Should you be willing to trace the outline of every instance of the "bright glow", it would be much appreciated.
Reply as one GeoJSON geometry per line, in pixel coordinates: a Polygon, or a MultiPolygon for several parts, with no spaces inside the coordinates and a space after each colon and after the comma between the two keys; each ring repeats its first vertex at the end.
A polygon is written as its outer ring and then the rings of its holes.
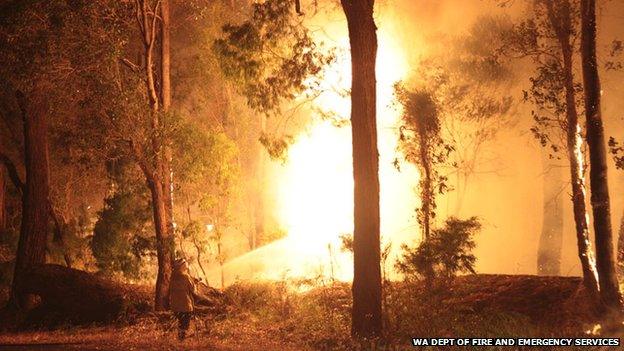
{"type": "MultiPolygon", "coordinates": [[[[291,241],[297,243],[297,255],[328,256],[328,244],[339,248],[339,234],[353,233],[353,185],[351,131],[349,126],[341,128],[335,127],[328,121],[319,121],[300,136],[289,151],[288,161],[279,176],[278,205],[279,221],[287,230],[291,241]]],[[[382,232],[387,238],[415,231],[413,215],[416,204],[413,188],[417,181],[417,174],[412,167],[406,166],[400,174],[392,164],[396,154],[397,137],[396,126],[400,111],[393,104],[393,84],[407,75],[409,69],[400,46],[393,39],[391,28],[383,27],[379,32],[379,44],[377,62],[377,94],[378,145],[380,156],[380,171],[382,232]]],[[[322,87],[326,90],[315,102],[320,109],[334,112],[344,120],[350,117],[350,96],[340,93],[351,89],[351,69],[348,38],[345,34],[339,45],[337,61],[324,75],[322,87]]],[[[352,276],[350,256],[338,255],[338,265],[342,267],[340,277],[347,280],[352,276]]]]}
{"type": "Polygon", "coordinates": [[[305,241],[309,238],[315,241],[328,241],[343,233],[351,233],[353,226],[352,214],[353,194],[353,183],[350,150],[346,148],[345,141],[349,142],[351,131],[347,128],[338,128],[327,122],[322,122],[312,127],[309,134],[301,135],[298,141],[289,151],[289,161],[285,168],[279,190],[280,208],[279,216],[283,226],[288,229],[289,235],[296,236],[305,241]]]}
{"type": "MultiPolygon", "coordinates": [[[[278,222],[288,233],[287,237],[229,261],[224,268],[226,284],[238,279],[280,279],[299,276],[313,277],[321,275],[342,280],[352,280],[353,256],[349,253],[341,252],[339,235],[353,232],[353,185],[351,131],[349,126],[338,128],[329,121],[316,119],[296,140],[289,150],[287,163],[283,165],[276,162],[271,165],[271,174],[277,202],[275,210],[278,222]]],[[[395,39],[399,37],[389,16],[377,18],[378,27],[377,88],[377,113],[380,184],[381,235],[383,241],[391,241],[395,250],[399,248],[402,241],[413,241],[418,232],[414,212],[417,202],[414,186],[419,182],[416,170],[409,165],[403,165],[400,173],[393,167],[393,161],[397,156],[397,123],[400,112],[392,104],[394,83],[406,77],[410,69],[403,49],[395,39]]],[[[351,100],[348,94],[351,84],[351,66],[348,37],[344,20],[337,21],[327,20],[323,22],[323,30],[316,34],[329,33],[336,37],[330,44],[338,47],[336,62],[325,73],[321,87],[324,93],[315,100],[315,107],[326,112],[331,111],[343,119],[349,120],[351,100]]],[[[218,281],[219,270],[213,270],[209,273],[211,281],[218,281]]],[[[316,38],[326,42],[328,38],[316,38]]]]}

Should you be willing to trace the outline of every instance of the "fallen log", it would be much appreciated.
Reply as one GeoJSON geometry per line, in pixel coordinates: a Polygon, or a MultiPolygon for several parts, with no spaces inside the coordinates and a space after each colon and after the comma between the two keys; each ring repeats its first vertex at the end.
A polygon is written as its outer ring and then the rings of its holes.
{"type": "Polygon", "coordinates": [[[81,324],[105,322],[110,322],[125,316],[146,312],[152,309],[151,296],[147,296],[144,290],[136,289],[131,286],[112,281],[91,273],[58,265],[48,264],[33,267],[27,272],[23,288],[25,293],[37,295],[41,300],[40,306],[28,312],[28,320],[41,324],[50,325],[62,323],[81,324]]]}

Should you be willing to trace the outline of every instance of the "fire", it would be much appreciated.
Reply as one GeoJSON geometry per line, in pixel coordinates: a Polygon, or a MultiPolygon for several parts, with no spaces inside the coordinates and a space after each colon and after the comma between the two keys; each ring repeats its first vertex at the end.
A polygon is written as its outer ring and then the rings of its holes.
{"type": "MultiPolygon", "coordinates": [[[[279,175],[278,206],[279,220],[288,233],[290,240],[307,255],[329,256],[332,247],[338,252],[340,234],[353,233],[353,185],[351,132],[349,127],[338,128],[328,121],[319,121],[298,137],[289,150],[288,161],[279,175]]],[[[380,170],[382,234],[388,241],[408,232],[414,232],[414,210],[416,203],[413,187],[417,182],[417,172],[411,167],[407,166],[399,173],[391,163],[397,156],[396,150],[397,136],[396,125],[400,111],[393,104],[393,84],[407,76],[409,68],[402,48],[394,39],[391,26],[381,26],[378,36],[379,44],[377,62],[377,93],[378,145],[380,156],[380,170]]],[[[337,60],[324,76],[324,86],[329,90],[315,101],[320,109],[333,111],[341,118],[349,120],[351,98],[335,91],[350,90],[351,72],[348,37],[345,32],[339,47],[337,60]]],[[[350,267],[349,257],[341,257],[339,266],[350,267]]],[[[342,278],[348,279],[352,274],[349,269],[343,271],[342,278]]]]}
{"type": "MultiPolygon", "coordinates": [[[[352,279],[353,256],[340,250],[340,235],[353,233],[353,185],[351,131],[349,126],[338,128],[328,121],[318,120],[297,136],[296,141],[289,149],[287,162],[284,166],[276,161],[270,168],[273,189],[276,202],[274,210],[279,223],[288,233],[286,238],[276,241],[227,262],[222,271],[227,284],[239,279],[282,279],[288,277],[314,277],[320,275],[346,281],[352,279]]],[[[408,165],[403,165],[400,173],[393,165],[393,161],[398,155],[396,149],[398,138],[396,127],[400,112],[393,104],[393,83],[406,77],[410,69],[403,48],[396,39],[400,31],[394,28],[388,13],[388,19],[382,14],[378,20],[377,95],[378,147],[379,151],[381,227],[382,241],[393,243],[393,248],[398,249],[402,241],[416,240],[418,231],[414,211],[418,201],[413,187],[418,183],[418,175],[415,169],[408,165]]],[[[332,33],[341,39],[332,41],[339,48],[337,60],[324,76],[322,87],[326,92],[314,101],[318,108],[326,111],[330,110],[347,121],[350,117],[350,97],[340,91],[350,91],[351,69],[348,37],[344,21],[327,20],[323,23],[326,33],[332,33]]],[[[217,268],[209,272],[209,281],[218,281],[221,271],[217,268]]]]}

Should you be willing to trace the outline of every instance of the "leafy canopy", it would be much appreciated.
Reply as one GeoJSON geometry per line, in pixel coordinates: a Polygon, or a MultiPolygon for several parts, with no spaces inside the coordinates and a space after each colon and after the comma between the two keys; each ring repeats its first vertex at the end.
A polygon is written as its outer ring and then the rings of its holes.
{"type": "Polygon", "coordinates": [[[247,100],[248,105],[255,110],[268,115],[278,113],[281,103],[295,98],[300,94],[318,87],[318,78],[324,66],[335,60],[332,53],[324,54],[311,37],[309,31],[295,14],[292,0],[269,0],[253,4],[250,19],[238,25],[227,24],[223,28],[224,37],[215,41],[214,49],[220,59],[221,67],[225,77],[234,82],[239,91],[247,100]]]}

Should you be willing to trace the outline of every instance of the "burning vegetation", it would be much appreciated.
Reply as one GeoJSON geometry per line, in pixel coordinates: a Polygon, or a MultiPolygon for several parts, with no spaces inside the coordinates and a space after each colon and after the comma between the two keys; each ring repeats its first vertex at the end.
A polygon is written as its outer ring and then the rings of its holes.
{"type": "Polygon", "coordinates": [[[182,348],[319,350],[409,348],[413,335],[437,337],[551,337],[622,334],[622,297],[620,287],[624,261],[624,209],[620,112],[624,26],[612,13],[624,10],[621,2],[586,0],[477,1],[379,0],[74,0],[28,1],[5,0],[0,5],[0,218],[0,347],[59,349],[182,348]]]}

